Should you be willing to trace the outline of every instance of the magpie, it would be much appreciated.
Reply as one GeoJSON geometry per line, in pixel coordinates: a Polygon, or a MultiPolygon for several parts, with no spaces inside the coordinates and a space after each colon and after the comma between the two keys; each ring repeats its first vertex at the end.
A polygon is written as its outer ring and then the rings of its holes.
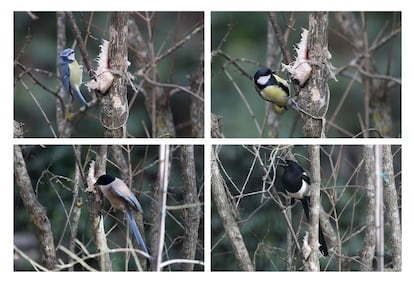
{"type": "MultiPolygon", "coordinates": [[[[281,177],[281,181],[283,186],[286,191],[287,195],[292,198],[292,205],[296,199],[301,201],[304,212],[309,223],[309,214],[310,192],[310,178],[308,175],[298,163],[292,160],[285,160],[286,164],[281,163],[280,165],[284,167],[284,172],[281,177]]],[[[328,256],[328,251],[325,239],[321,229],[320,222],[319,224],[319,241],[320,245],[319,249],[324,256],[328,256]]]]}

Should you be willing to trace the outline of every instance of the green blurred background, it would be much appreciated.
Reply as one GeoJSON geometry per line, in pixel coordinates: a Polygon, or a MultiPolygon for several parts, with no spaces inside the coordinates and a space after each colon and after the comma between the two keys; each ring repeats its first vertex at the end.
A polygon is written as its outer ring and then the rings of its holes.
{"type": "MultiPolygon", "coordinates": [[[[212,58],[211,91],[212,95],[211,108],[213,113],[222,116],[223,131],[225,137],[259,137],[259,133],[245,104],[230,81],[224,73],[223,66],[227,64],[227,70],[243,93],[261,127],[266,111],[266,103],[259,96],[255,90],[253,80],[242,75],[239,71],[221,56],[215,54],[212,58]]],[[[213,52],[219,47],[222,51],[233,58],[252,77],[259,67],[266,65],[266,51],[268,15],[263,12],[213,12],[211,16],[212,33],[211,46],[213,52]]],[[[355,135],[362,130],[356,114],[364,115],[364,106],[363,89],[359,82],[352,86],[348,96],[334,122],[339,126],[355,135]]],[[[353,48],[344,36],[340,32],[333,13],[329,13],[329,50],[332,55],[331,62],[336,69],[347,63],[356,56],[353,48]]],[[[375,51],[373,59],[377,65],[379,74],[386,74],[388,58],[391,56],[390,76],[401,78],[401,33],[390,42],[375,51]]],[[[368,38],[370,45],[379,35],[383,36],[390,33],[393,23],[401,23],[401,13],[381,12],[366,12],[366,18],[368,38]]],[[[279,137],[302,137],[302,122],[298,115],[295,111],[291,110],[281,116],[279,137]]],[[[401,137],[401,86],[397,85],[389,91],[392,111],[392,137],[401,137]]],[[[329,81],[330,93],[330,103],[327,115],[328,121],[350,81],[350,77],[338,76],[338,82],[329,81]]],[[[287,46],[293,56],[293,48],[300,40],[301,28],[308,28],[308,13],[294,12],[295,22],[289,38],[287,46]]],[[[276,12],[278,22],[284,32],[290,16],[290,12],[276,12]]],[[[327,137],[348,137],[330,126],[327,137]]],[[[286,74],[281,72],[281,66],[271,66],[273,70],[278,70],[281,77],[286,78],[286,74]]],[[[280,62],[280,50],[276,43],[275,48],[279,53],[279,57],[275,61],[280,62]]],[[[355,13],[356,18],[360,21],[361,17],[360,13],[355,13]]],[[[268,133],[265,128],[264,137],[268,137],[268,133]]],[[[351,72],[355,72],[355,68],[350,68],[351,72]]]]}

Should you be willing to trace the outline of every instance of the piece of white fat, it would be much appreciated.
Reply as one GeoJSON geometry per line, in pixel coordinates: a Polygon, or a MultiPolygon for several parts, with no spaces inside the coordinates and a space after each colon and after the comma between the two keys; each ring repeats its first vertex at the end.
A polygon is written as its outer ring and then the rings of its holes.
{"type": "Polygon", "coordinates": [[[96,81],[94,80],[89,81],[86,85],[89,89],[94,89],[98,90],[102,93],[106,93],[111,86],[114,78],[110,70],[109,61],[109,41],[104,40],[100,46],[100,52],[96,60],[98,64],[96,72],[96,81]]]}
{"type": "Polygon", "coordinates": [[[303,86],[309,78],[311,73],[312,69],[311,65],[309,64],[308,55],[308,36],[309,32],[305,29],[302,29],[301,39],[299,43],[295,46],[296,56],[295,61],[288,65],[282,64],[282,71],[288,71],[291,75],[292,79],[298,80],[300,86],[303,86]]]}

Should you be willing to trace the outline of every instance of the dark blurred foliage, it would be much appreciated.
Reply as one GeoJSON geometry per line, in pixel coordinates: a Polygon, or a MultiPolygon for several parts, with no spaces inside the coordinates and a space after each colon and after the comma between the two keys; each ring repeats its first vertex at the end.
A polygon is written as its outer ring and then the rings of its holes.
{"type": "MultiPolygon", "coordinates": [[[[231,195],[233,199],[233,204],[236,209],[240,230],[251,259],[255,262],[256,270],[261,271],[286,271],[286,238],[288,230],[286,222],[279,207],[270,198],[268,193],[262,193],[265,172],[253,154],[253,146],[249,145],[243,146],[223,145],[219,153],[219,157],[222,167],[226,170],[221,172],[231,195]]],[[[334,229],[339,229],[338,235],[342,240],[342,254],[349,256],[359,256],[359,252],[363,245],[366,210],[366,193],[364,169],[361,165],[363,146],[326,145],[321,147],[321,203],[323,208],[330,216],[330,222],[334,229]],[[333,207],[329,197],[337,198],[333,207]]],[[[225,233],[214,202],[212,200],[211,235],[212,251],[211,255],[212,271],[240,270],[235,259],[232,247],[225,233]]],[[[292,226],[299,232],[298,239],[301,245],[304,233],[307,228],[307,223],[300,202],[296,202],[292,209],[292,226]]],[[[401,201],[401,146],[392,146],[396,187],[401,201]]],[[[309,167],[307,146],[295,146],[292,150],[298,163],[308,172],[309,167]]],[[[331,251],[330,256],[320,259],[321,265],[321,270],[337,270],[336,262],[331,251]]],[[[268,167],[270,154],[276,146],[261,145],[260,150],[260,156],[268,167]]],[[[345,264],[349,260],[344,260],[343,268],[347,267],[352,270],[360,270],[359,262],[350,260],[345,264]]],[[[296,249],[294,264],[297,270],[303,270],[299,253],[296,249]]],[[[389,238],[385,237],[385,253],[390,249],[389,238]]],[[[278,191],[282,190],[280,180],[277,179],[275,185],[278,191]]],[[[278,174],[284,172],[278,168],[278,174]]],[[[271,177],[275,174],[271,171],[271,177]]]]}
{"type": "MultiPolygon", "coordinates": [[[[211,86],[211,109],[213,113],[222,116],[223,131],[225,137],[259,137],[259,133],[247,108],[245,103],[225,74],[223,68],[227,70],[244,95],[254,114],[260,126],[262,126],[266,111],[266,104],[255,91],[253,80],[254,73],[261,67],[266,65],[266,55],[268,14],[263,12],[213,12],[211,18],[212,31],[211,48],[213,52],[220,46],[221,50],[235,60],[252,78],[247,78],[219,54],[212,57],[211,86]]],[[[351,88],[350,92],[334,122],[339,126],[355,135],[361,131],[358,115],[364,116],[364,104],[363,89],[360,83],[355,83],[351,88]]],[[[356,56],[354,48],[340,31],[338,24],[332,11],[329,15],[329,29],[328,33],[329,49],[332,56],[331,62],[336,69],[350,62],[356,56]]],[[[373,55],[378,69],[377,73],[386,75],[388,61],[391,55],[390,76],[401,79],[401,33],[391,41],[375,51],[373,55]]],[[[391,32],[393,23],[401,23],[401,13],[381,12],[366,12],[366,17],[368,38],[370,45],[379,36],[384,36],[391,32]]],[[[294,110],[289,110],[280,117],[280,126],[279,137],[302,137],[302,121],[294,110]]],[[[326,118],[329,120],[351,80],[348,73],[347,77],[337,76],[338,82],[329,81],[330,93],[330,100],[328,112],[326,118]]],[[[401,86],[397,85],[388,91],[392,105],[392,109],[393,137],[401,137],[401,86]]],[[[308,28],[308,19],[309,13],[295,12],[294,16],[295,22],[289,37],[287,47],[294,57],[294,46],[299,42],[302,28],[308,28]]],[[[287,29],[290,12],[276,12],[277,20],[283,32],[287,29]]],[[[327,137],[348,137],[343,133],[329,126],[327,137]]],[[[281,71],[281,66],[269,66],[278,72],[281,77],[286,78],[286,73],[281,71]]],[[[277,42],[274,47],[277,54],[276,63],[281,60],[280,49],[277,42]]],[[[361,22],[361,13],[355,13],[357,19],[361,22]]],[[[268,137],[268,133],[265,129],[263,137],[268,137]]],[[[355,68],[349,68],[350,73],[355,72],[355,68]]]]}
{"type": "MultiPolygon", "coordinates": [[[[49,146],[22,146],[28,171],[39,202],[46,208],[51,224],[56,246],[62,237],[62,245],[68,247],[70,232],[71,221],[67,224],[68,213],[73,200],[74,172],[76,166],[73,146],[49,146]],[[64,236],[61,235],[66,228],[64,236]]],[[[135,172],[132,190],[136,193],[144,211],[144,220],[147,244],[151,243],[150,234],[150,211],[152,199],[152,192],[157,185],[158,163],[158,146],[131,146],[124,146],[124,156],[130,158],[131,169],[135,172]]],[[[14,195],[14,225],[15,243],[18,239],[24,252],[33,251],[33,257],[38,261],[39,256],[35,229],[20,198],[19,189],[15,184],[14,195]]],[[[103,215],[105,219],[105,230],[108,234],[108,244],[110,248],[125,247],[125,241],[126,227],[121,223],[125,222],[123,214],[119,212],[109,211],[111,205],[106,199],[103,206],[103,215]]],[[[169,210],[166,219],[166,233],[165,244],[168,249],[168,259],[180,258],[182,245],[178,236],[184,236],[183,227],[179,225],[183,217],[183,210],[169,210]]],[[[171,170],[167,205],[183,205],[183,185],[180,156],[180,146],[171,146],[172,151],[171,170]]],[[[95,252],[95,248],[92,237],[87,205],[87,195],[82,185],[79,194],[82,200],[81,215],[77,237],[91,254],[95,252]]],[[[194,146],[197,184],[200,202],[204,203],[204,146],[194,146]]],[[[82,164],[86,175],[91,160],[95,160],[98,146],[82,146],[82,164]]],[[[197,250],[196,259],[204,260],[204,215],[200,221],[199,240],[200,246],[197,250]]],[[[111,254],[113,270],[124,270],[124,253],[111,254]]],[[[120,177],[120,172],[113,164],[107,163],[107,173],[115,176],[120,177]]],[[[26,262],[15,262],[15,270],[30,270],[31,266],[26,262]]],[[[180,270],[179,264],[175,264],[169,267],[173,270],[180,270]]],[[[108,159],[113,161],[109,146],[108,159]]],[[[66,260],[67,256],[63,253],[60,257],[66,260]]],[[[203,270],[200,266],[196,265],[194,269],[203,270]]],[[[131,264],[131,269],[135,269],[135,264],[131,264]]]]}
{"type": "MultiPolygon", "coordinates": [[[[60,78],[57,78],[56,21],[56,12],[36,12],[37,19],[33,19],[29,14],[21,12],[14,12],[14,60],[19,55],[19,62],[27,68],[31,68],[34,75],[42,84],[55,92],[61,87],[60,78]],[[50,76],[42,72],[49,72],[50,76]]],[[[196,72],[200,64],[200,50],[203,50],[202,43],[203,33],[198,33],[182,47],[177,49],[170,55],[157,64],[157,69],[161,82],[186,86],[190,85],[189,76],[196,72]]],[[[195,25],[203,21],[204,17],[203,12],[162,12],[155,13],[152,23],[152,30],[155,49],[156,54],[162,54],[176,42],[192,31],[195,25]]],[[[15,66],[14,73],[15,78],[14,93],[14,119],[24,123],[25,137],[52,137],[51,133],[45,119],[41,114],[39,108],[17,78],[22,75],[22,68],[15,66]]],[[[93,68],[96,68],[96,58],[100,50],[99,46],[103,39],[109,40],[110,12],[74,12],[74,16],[84,38],[89,56],[92,61],[93,68]],[[88,37],[86,31],[90,24],[88,37]]],[[[170,97],[170,101],[177,132],[177,137],[187,137],[192,135],[190,124],[189,110],[190,98],[188,94],[181,92],[177,92],[170,97]]],[[[143,125],[151,129],[150,117],[145,107],[143,94],[139,94],[134,103],[129,105],[130,111],[127,127],[129,135],[135,137],[146,137],[143,125]]],[[[42,88],[26,75],[21,78],[37,100],[56,130],[55,120],[56,100],[55,96],[42,88]]],[[[74,137],[103,137],[103,128],[100,124],[98,106],[89,109],[76,126],[74,137]]],[[[73,47],[74,37],[68,20],[66,20],[66,39],[68,47],[73,47]]],[[[148,38],[146,23],[133,13],[141,30],[143,37],[148,38]]],[[[92,98],[86,87],[82,85],[81,90],[88,102],[92,98]]],[[[129,60],[132,64],[128,70],[132,75],[136,70],[131,53],[129,60]]],[[[79,49],[74,47],[76,58],[80,64],[85,65],[81,60],[79,49]]],[[[90,81],[89,77],[84,66],[83,82],[90,81]]],[[[128,87],[128,98],[130,101],[134,93],[132,89],[128,87]]],[[[80,101],[75,101],[74,111],[80,108],[80,101]]],[[[137,78],[134,83],[139,85],[142,78],[137,78]]],[[[166,96],[170,92],[166,90],[166,96]]]]}

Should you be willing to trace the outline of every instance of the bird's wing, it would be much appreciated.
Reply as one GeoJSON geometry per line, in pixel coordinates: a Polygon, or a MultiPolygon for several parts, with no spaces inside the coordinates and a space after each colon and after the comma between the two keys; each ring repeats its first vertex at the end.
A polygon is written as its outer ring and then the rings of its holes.
{"type": "Polygon", "coordinates": [[[129,206],[130,207],[139,212],[142,213],[142,208],[139,202],[133,193],[128,189],[128,193],[127,191],[122,189],[122,187],[115,184],[111,186],[113,187],[112,188],[118,196],[125,200],[129,206]]]}
{"type": "Polygon", "coordinates": [[[64,63],[59,66],[61,66],[60,69],[61,76],[64,88],[68,94],[72,96],[72,95],[70,91],[70,72],[69,65],[66,63],[64,63]]]}
{"type": "Polygon", "coordinates": [[[302,178],[309,186],[311,182],[310,181],[310,177],[305,173],[307,172],[303,171],[302,178]]]}
{"type": "Polygon", "coordinates": [[[300,199],[302,204],[303,209],[307,219],[309,222],[309,214],[310,208],[309,210],[310,197],[308,196],[303,197],[305,198],[300,199]]]}
{"type": "Polygon", "coordinates": [[[143,239],[141,235],[134,219],[130,211],[131,210],[126,210],[127,217],[130,225],[130,227],[136,239],[138,244],[144,252],[148,255],[149,255],[147,248],[143,239]]]}
{"type": "Polygon", "coordinates": [[[88,106],[88,104],[86,100],[85,99],[77,86],[73,86],[72,89],[72,90],[75,94],[81,101],[87,108],[88,106]]]}

